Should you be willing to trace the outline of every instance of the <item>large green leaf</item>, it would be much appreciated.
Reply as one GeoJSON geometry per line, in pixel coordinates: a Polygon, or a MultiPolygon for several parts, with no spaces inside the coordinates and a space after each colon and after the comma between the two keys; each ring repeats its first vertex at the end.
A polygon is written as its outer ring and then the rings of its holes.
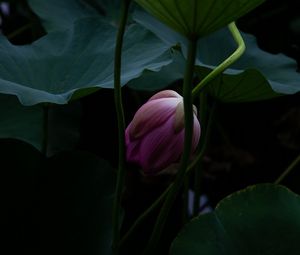
{"type": "Polygon", "coordinates": [[[110,254],[112,231],[111,217],[115,183],[114,172],[108,163],[92,154],[80,151],[67,152],[59,154],[51,158],[46,159],[36,150],[32,146],[16,140],[0,139],[1,166],[0,177],[0,183],[1,213],[2,219],[0,232],[5,239],[0,248],[0,252],[4,253],[8,250],[17,254],[89,254],[93,255],[100,254],[110,254]],[[8,249],[4,251],[3,245],[8,249]]]}
{"type": "Polygon", "coordinates": [[[178,32],[187,37],[195,37],[193,36],[201,37],[211,33],[223,27],[242,16],[265,1],[263,0],[208,0],[184,0],[186,1],[178,0],[134,0],[155,17],[178,32]]]}
{"type": "Polygon", "coordinates": [[[143,74],[139,77],[130,81],[127,85],[131,88],[137,90],[143,90],[147,91],[160,90],[168,86],[172,83],[183,78],[184,74],[185,60],[181,53],[175,51],[172,55],[173,59],[171,64],[162,67],[162,69],[156,72],[147,70],[143,72],[143,74]]]}
{"type": "Polygon", "coordinates": [[[101,14],[97,10],[88,4],[87,1],[79,0],[54,0],[48,1],[32,0],[28,0],[29,5],[35,13],[39,16],[42,21],[43,25],[48,32],[58,30],[64,30],[70,28],[75,21],[82,18],[94,16],[98,16],[101,14]]]}
{"type": "MultiPolygon", "coordinates": [[[[137,7],[134,12],[133,15],[133,20],[140,24],[152,32],[167,44],[171,47],[179,43],[181,47],[186,47],[187,44],[188,44],[188,40],[183,36],[175,31],[171,29],[167,26],[142,9],[137,7]]],[[[184,48],[185,52],[188,49],[184,48]]]]}
{"type": "MultiPolygon", "coordinates": [[[[60,104],[65,104],[70,100],[74,92],[84,89],[99,88],[113,88],[113,69],[116,28],[96,18],[86,18],[75,22],[73,27],[64,31],[52,32],[30,45],[20,46],[14,46],[3,36],[0,37],[0,93],[11,94],[16,95],[22,104],[27,105],[32,105],[43,102],[48,102],[60,104]]],[[[139,76],[146,69],[154,71],[171,62],[171,58],[168,46],[150,32],[138,25],[131,25],[125,33],[123,52],[123,65],[121,77],[122,85],[139,76]]],[[[76,93],[77,98],[82,94],[76,93]]],[[[81,91],[83,96],[86,94],[81,91]]]]}
{"type": "Polygon", "coordinates": [[[120,17],[120,0],[54,0],[48,1],[32,0],[28,0],[28,3],[32,10],[39,16],[42,21],[44,28],[49,32],[57,30],[63,30],[71,27],[74,22],[82,18],[89,17],[96,17],[101,18],[105,21],[113,25],[117,25],[120,17]]]}
{"type": "MultiPolygon", "coordinates": [[[[28,106],[24,106],[20,104],[16,97],[9,95],[0,95],[0,138],[12,138],[24,141],[32,145],[37,149],[41,151],[43,146],[44,134],[44,115],[45,113],[42,105],[28,106]]],[[[66,105],[49,105],[48,116],[47,134],[48,138],[47,155],[50,156],[60,151],[72,149],[77,145],[79,138],[79,131],[81,116],[81,106],[76,102],[66,105]]]]}
{"type": "MultiPolygon", "coordinates": [[[[210,83],[206,90],[215,98],[223,102],[244,102],[264,100],[276,97],[281,95],[273,91],[271,87],[262,74],[257,69],[248,69],[242,72],[232,75],[226,74],[220,75],[212,81],[210,83]]],[[[173,62],[170,64],[164,67],[158,72],[145,71],[142,76],[130,81],[128,85],[131,89],[150,91],[162,89],[170,85],[174,82],[183,78],[183,74],[185,61],[183,56],[176,51],[173,55],[173,62]]],[[[211,73],[211,68],[197,66],[195,70],[200,79],[211,73]]]]}
{"type": "MultiPolygon", "coordinates": [[[[218,76],[207,85],[206,89],[213,97],[223,102],[228,102],[232,103],[257,101],[269,99],[277,97],[281,95],[273,90],[264,76],[256,69],[246,69],[245,71],[231,75],[227,74],[226,72],[218,76]]],[[[200,80],[201,79],[210,73],[212,69],[198,66],[195,70],[200,80]]]]}
{"type": "Polygon", "coordinates": [[[270,184],[261,184],[246,189],[233,194],[221,201],[216,208],[214,212],[202,215],[194,219],[184,227],[172,244],[171,251],[171,255],[190,254],[213,255],[252,255],[256,254],[267,255],[299,255],[300,218],[300,197],[284,187],[270,184]]]}
{"type": "MultiPolygon", "coordinates": [[[[242,94],[244,94],[251,89],[261,90],[266,92],[266,88],[269,84],[274,91],[279,94],[293,94],[300,91],[300,76],[297,72],[297,65],[296,61],[282,54],[271,54],[259,49],[254,36],[248,34],[242,33],[246,46],[246,51],[242,57],[228,69],[224,73],[227,75],[239,75],[245,79],[234,88],[242,94]],[[243,72],[244,70],[248,70],[248,72],[243,72]],[[258,71],[253,71],[254,68],[258,71]],[[248,75],[250,71],[252,74],[248,75]]],[[[236,49],[236,45],[227,29],[223,29],[207,37],[200,40],[198,50],[198,59],[205,64],[204,66],[212,68],[216,66],[224,60],[236,49]]],[[[227,88],[224,88],[224,92],[222,92],[222,88],[220,83],[215,90],[219,90],[218,94],[222,99],[222,95],[226,93],[227,88]]],[[[272,98],[272,93],[269,94],[272,98]]]]}
{"type": "MultiPolygon", "coordinates": [[[[246,46],[246,51],[239,61],[238,61],[215,80],[208,85],[210,93],[221,101],[228,102],[254,101],[276,97],[280,94],[292,94],[300,91],[300,75],[296,71],[297,65],[294,60],[282,54],[274,55],[261,50],[257,45],[255,37],[248,34],[242,33],[246,46]]],[[[225,60],[237,47],[230,34],[227,29],[223,29],[199,40],[197,66],[197,72],[200,80],[219,64],[225,60]]],[[[133,18],[139,23],[154,33],[166,43],[170,46],[180,44],[184,55],[186,55],[186,47],[187,43],[186,39],[160,22],[144,12],[140,11],[136,11],[133,18]]],[[[168,75],[169,70],[165,67],[159,71],[157,75],[163,77],[169,77],[168,84],[173,83],[172,76],[168,75]]],[[[182,65],[182,60],[171,63],[178,66],[182,65]]],[[[159,84],[155,82],[155,78],[153,78],[153,84],[159,84]]],[[[167,84],[161,84],[162,88],[167,84]]],[[[136,84],[139,79],[135,79],[136,84]]],[[[148,83],[152,82],[149,79],[148,83]]]]}

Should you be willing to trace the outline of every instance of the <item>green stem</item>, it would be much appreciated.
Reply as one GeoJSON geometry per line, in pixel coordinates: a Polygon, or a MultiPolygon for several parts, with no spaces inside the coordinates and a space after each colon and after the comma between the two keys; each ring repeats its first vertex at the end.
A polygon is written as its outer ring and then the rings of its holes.
{"type": "Polygon", "coordinates": [[[125,0],[122,2],[122,6],[121,17],[119,27],[116,40],[115,52],[114,73],[114,97],[117,116],[118,128],[118,139],[119,143],[118,150],[118,167],[116,189],[114,202],[113,207],[112,221],[113,227],[113,243],[112,245],[114,253],[117,254],[117,245],[119,241],[120,237],[120,229],[121,207],[121,198],[124,184],[125,170],[125,122],[123,106],[122,100],[121,85],[121,69],[122,51],[123,39],[125,31],[129,8],[130,0],[125,0]]]}
{"type": "Polygon", "coordinates": [[[228,25],[229,29],[236,43],[237,43],[238,47],[234,52],[232,55],[231,55],[224,61],[206,76],[192,91],[193,97],[196,97],[197,95],[203,88],[206,85],[215,78],[226,69],[235,62],[241,57],[245,50],[245,44],[241,35],[238,29],[235,24],[235,22],[233,22],[228,25]]]}
{"type": "Polygon", "coordinates": [[[160,238],[167,218],[170,210],[175,199],[184,181],[184,177],[187,169],[191,151],[193,128],[193,115],[192,98],[192,94],[191,94],[195,62],[197,45],[197,39],[190,39],[188,49],[188,54],[185,71],[183,86],[183,94],[184,116],[185,129],[184,136],[184,149],[180,164],[179,170],[177,174],[171,190],[169,191],[160,213],[157,220],[153,231],[148,244],[145,250],[144,254],[152,254],[157,246],[160,238]]]}
{"type": "Polygon", "coordinates": [[[286,169],[278,178],[274,183],[277,184],[281,183],[284,178],[296,167],[299,162],[300,164],[300,153],[294,160],[286,169]]]}
{"type": "Polygon", "coordinates": [[[128,239],[139,225],[146,219],[148,215],[158,207],[162,202],[165,197],[168,193],[171,188],[172,188],[172,184],[170,184],[162,194],[156,200],[150,207],[143,212],[130,228],[127,232],[122,238],[119,243],[119,246],[122,246],[128,239]]]}
{"type": "Polygon", "coordinates": [[[19,28],[6,36],[9,40],[10,40],[19,35],[25,31],[29,29],[33,26],[33,23],[29,23],[19,28]]]}
{"type": "MultiPolygon", "coordinates": [[[[146,210],[142,213],[123,237],[120,241],[119,246],[122,246],[128,239],[136,229],[144,220],[147,216],[161,204],[163,200],[171,189],[172,189],[173,184],[172,182],[154,203],[146,210]]],[[[196,157],[189,166],[187,170],[186,175],[188,175],[196,165],[203,156],[204,153],[206,149],[208,143],[208,139],[210,135],[211,126],[213,122],[213,118],[215,109],[215,103],[210,113],[210,114],[207,125],[207,131],[203,139],[203,142],[200,150],[196,157]]]]}

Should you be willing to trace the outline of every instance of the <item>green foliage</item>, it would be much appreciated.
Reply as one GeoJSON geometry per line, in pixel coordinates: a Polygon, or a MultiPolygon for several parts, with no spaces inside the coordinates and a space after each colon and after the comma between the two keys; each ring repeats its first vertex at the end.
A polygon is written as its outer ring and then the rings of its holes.
{"type": "MultiPolygon", "coordinates": [[[[8,95],[0,95],[0,138],[12,138],[21,140],[30,144],[40,151],[42,151],[44,135],[44,110],[41,104],[33,106],[24,106],[19,103],[16,97],[8,95]]],[[[76,146],[79,139],[79,131],[81,116],[81,107],[77,102],[71,104],[60,106],[62,105],[48,105],[48,131],[47,135],[48,139],[47,155],[50,156],[63,150],[68,150],[72,149],[76,146]]]]}
{"type": "Polygon", "coordinates": [[[45,29],[49,32],[57,30],[65,30],[71,27],[76,20],[83,18],[94,16],[99,16],[96,10],[90,6],[84,1],[76,0],[65,0],[61,1],[57,0],[46,1],[34,0],[28,0],[29,5],[32,9],[40,18],[45,29]]]}
{"type": "Polygon", "coordinates": [[[184,66],[184,59],[181,53],[175,50],[172,54],[172,62],[168,65],[162,67],[162,69],[157,72],[148,70],[144,71],[142,75],[139,77],[130,81],[127,85],[132,89],[149,91],[158,90],[162,89],[168,86],[172,83],[183,78],[184,66]]]}
{"type": "MultiPolygon", "coordinates": [[[[63,254],[111,254],[112,230],[112,204],[115,188],[113,170],[105,161],[90,153],[73,150],[79,138],[81,107],[75,101],[102,88],[114,88],[114,58],[116,34],[119,20],[120,0],[54,0],[50,1],[28,0],[29,5],[41,20],[47,34],[30,45],[15,46],[6,37],[0,35],[0,145],[1,160],[0,183],[4,214],[10,217],[10,222],[3,224],[5,234],[13,229],[10,223],[16,221],[16,235],[24,235],[24,242],[39,254],[45,254],[36,243],[37,238],[43,249],[49,248],[48,252],[54,255],[63,243],[63,254]],[[45,134],[48,139],[46,158],[41,152],[45,134]],[[46,121],[44,111],[45,104],[49,106],[49,114],[46,121]],[[27,244],[26,234],[33,240],[27,244]],[[12,216],[10,210],[17,211],[12,216]]],[[[135,12],[134,19],[138,24],[129,23],[126,30],[122,55],[121,84],[137,90],[160,90],[183,78],[188,38],[199,38],[198,52],[194,78],[200,80],[223,61],[235,50],[236,46],[225,26],[261,4],[264,0],[135,0],[153,16],[140,10],[135,12]]],[[[298,241],[300,233],[300,198],[285,187],[268,184],[254,186],[233,194],[221,201],[214,212],[197,217],[187,224],[175,240],[171,248],[171,254],[236,255],[260,254],[267,255],[298,254],[298,241]]],[[[300,92],[300,80],[295,61],[281,54],[273,55],[259,49],[254,36],[243,34],[247,50],[242,58],[214,80],[205,88],[210,95],[223,102],[244,102],[261,100],[300,92]]],[[[11,240],[17,240],[14,235],[11,240]]]]}
{"type": "Polygon", "coordinates": [[[119,11],[120,5],[119,0],[54,0],[48,1],[32,0],[28,0],[29,5],[35,13],[39,16],[42,21],[44,28],[49,32],[57,30],[64,30],[70,28],[73,24],[73,23],[79,19],[89,17],[97,17],[103,19],[103,20],[116,25],[119,18],[119,11]]]}
{"type": "Polygon", "coordinates": [[[259,184],[238,192],[234,193],[221,201],[216,208],[214,212],[202,215],[194,219],[184,227],[172,244],[171,251],[171,255],[190,254],[217,255],[236,255],[240,254],[251,255],[255,254],[268,255],[282,255],[286,254],[295,255],[299,253],[300,218],[300,197],[284,187],[270,184],[259,184]]]}
{"type": "MultiPolygon", "coordinates": [[[[296,63],[288,57],[281,55],[274,56],[259,49],[253,36],[243,34],[247,49],[243,57],[230,69],[226,71],[208,86],[210,93],[221,101],[228,102],[256,101],[276,97],[280,94],[293,94],[300,90],[298,75],[295,71],[296,63]]],[[[154,44],[155,39],[151,40],[146,36],[136,37],[136,42],[129,42],[133,47],[129,50],[133,52],[125,63],[132,63],[132,57],[144,52],[134,60],[138,64],[140,59],[150,58],[154,55],[148,50],[156,48],[159,52],[158,58],[153,61],[158,63],[158,67],[145,66],[138,71],[138,65],[126,70],[123,84],[129,82],[130,87],[140,90],[156,90],[164,88],[182,77],[182,70],[184,62],[179,53],[173,54],[173,61],[169,57],[166,49],[180,43],[184,55],[186,55],[186,49],[187,43],[185,38],[142,11],[137,11],[134,16],[135,20],[157,35],[165,44],[158,41],[154,44]],[[126,76],[135,69],[139,72],[138,77],[126,76]],[[139,51],[137,50],[137,40],[146,48],[139,51]],[[158,59],[161,53],[163,60],[158,59]]],[[[95,53],[91,50],[86,54],[81,54],[78,63],[98,63],[90,66],[88,70],[80,71],[78,67],[73,65],[69,72],[63,78],[63,73],[59,74],[57,84],[50,84],[40,90],[48,93],[54,85],[58,89],[53,96],[50,92],[51,99],[43,94],[41,102],[65,103],[71,98],[77,99],[95,91],[100,87],[112,87],[112,78],[108,82],[107,77],[112,77],[112,68],[106,68],[104,72],[96,72],[96,67],[112,66],[113,54],[111,50],[110,63],[106,63],[109,58],[98,53],[98,58],[91,58],[95,53]],[[78,84],[78,77],[87,77],[78,84]],[[68,77],[75,77],[70,81],[68,77]],[[101,62],[97,59],[102,57],[101,62]],[[61,84],[62,79],[65,84],[61,84]]],[[[78,19],[97,15],[99,18],[110,17],[118,5],[118,1],[107,3],[107,1],[60,1],[56,4],[40,1],[31,0],[30,4],[33,9],[45,22],[46,28],[61,29],[72,27],[78,19]],[[69,19],[60,20],[64,15],[69,19]]],[[[232,53],[236,46],[227,30],[223,29],[207,37],[201,38],[198,49],[198,64],[197,72],[200,79],[232,53]]],[[[100,40],[100,36],[85,35],[81,32],[77,35],[84,40],[100,40]]],[[[102,32],[108,44],[114,44],[112,34],[110,43],[106,32],[102,32]]],[[[62,54],[58,64],[69,65],[62,54]]],[[[34,104],[34,102],[26,102],[20,101],[25,104],[34,104]]],[[[32,93],[37,91],[32,91],[32,84],[28,87],[32,93]]],[[[65,33],[61,33],[61,37],[65,37],[65,33]]],[[[132,27],[127,34],[132,33],[132,27]]],[[[28,82],[19,82],[23,85],[28,82]]],[[[134,41],[133,35],[129,37],[134,41]]],[[[74,63],[74,58],[69,60],[74,63]]],[[[228,6],[228,12],[232,7],[228,6]]]]}
{"type": "MultiPolygon", "coordinates": [[[[296,72],[297,66],[296,61],[282,54],[278,54],[276,55],[265,52],[258,47],[255,37],[248,34],[242,33],[246,46],[246,51],[242,57],[228,69],[223,73],[227,76],[232,76],[237,75],[242,78],[238,85],[239,86],[234,86],[233,97],[235,92],[237,96],[244,90],[245,93],[249,93],[253,89],[257,95],[261,92],[261,99],[276,96],[276,94],[293,94],[300,91],[300,75],[296,72]],[[268,88],[270,85],[274,93],[268,88]]],[[[198,54],[198,59],[205,65],[203,66],[212,68],[216,66],[233,52],[236,46],[228,31],[223,29],[199,41],[198,54]]],[[[219,90],[224,88],[224,95],[226,92],[226,87],[219,84],[218,88],[214,88],[220,91],[218,95],[222,97],[223,92],[219,90]]],[[[250,95],[248,99],[252,100],[256,98],[250,95]]],[[[241,95],[241,97],[247,99],[247,95],[241,95]]],[[[239,97],[236,101],[241,101],[239,97]]]]}
{"type": "Polygon", "coordinates": [[[265,1],[263,0],[225,0],[221,1],[213,0],[215,1],[207,0],[187,0],[183,1],[177,0],[135,0],[139,4],[155,17],[176,31],[189,38],[194,36],[198,37],[202,37],[215,31],[223,27],[242,16],[265,1]]]}
{"type": "MultiPolygon", "coordinates": [[[[242,33],[246,46],[246,50],[244,54],[232,67],[228,69],[207,86],[210,93],[219,100],[225,102],[241,102],[262,100],[277,97],[282,94],[293,94],[300,91],[300,79],[299,75],[296,71],[297,65],[294,60],[282,54],[273,55],[262,50],[258,47],[254,36],[248,34],[242,33]]],[[[197,67],[196,70],[200,80],[214,68],[228,57],[235,49],[236,45],[227,29],[223,29],[199,40],[198,49],[197,67]]],[[[186,39],[146,13],[138,10],[134,15],[134,19],[139,23],[154,33],[171,47],[175,45],[180,45],[185,56],[187,44],[186,39]]],[[[157,89],[160,84],[162,89],[179,78],[169,74],[170,70],[165,66],[158,72],[156,77],[147,73],[143,74],[148,78],[147,84],[153,84],[153,89],[157,89]],[[164,77],[166,84],[159,83],[160,77],[164,77]]],[[[173,61],[171,65],[174,70],[178,70],[184,64],[184,59],[176,57],[173,61]]],[[[143,90],[143,87],[135,85],[134,88],[143,90]]],[[[138,85],[138,80],[143,78],[143,76],[133,82],[138,85]]],[[[145,89],[149,90],[149,86],[145,89]]]]}
{"type": "Polygon", "coordinates": [[[42,146],[43,128],[43,110],[40,105],[29,107],[22,106],[18,101],[16,97],[8,95],[0,95],[0,138],[12,138],[19,139],[28,143],[32,144],[37,149],[41,150],[42,146]]]}
{"type": "MultiPolygon", "coordinates": [[[[247,69],[241,73],[237,73],[233,75],[227,74],[226,72],[220,75],[210,82],[206,89],[208,93],[218,100],[225,102],[232,103],[247,102],[264,100],[274,98],[280,96],[280,94],[273,91],[265,77],[256,69],[247,69]]],[[[200,80],[211,72],[210,68],[201,67],[197,67],[196,72],[200,80]]]]}
{"type": "MultiPolygon", "coordinates": [[[[25,105],[33,105],[43,102],[47,102],[59,104],[65,104],[70,100],[74,92],[80,90],[98,87],[105,88],[113,88],[113,70],[114,52],[116,29],[112,26],[96,18],[86,18],[75,22],[73,27],[64,31],[52,32],[30,45],[22,46],[14,46],[3,36],[0,37],[0,93],[17,95],[21,103],[25,105]]],[[[133,25],[128,28],[125,37],[125,43],[123,49],[123,66],[121,78],[122,85],[139,76],[145,69],[154,70],[159,70],[163,66],[171,62],[169,51],[167,46],[151,33],[138,25],[133,25]]],[[[81,94],[86,95],[82,92],[76,95],[77,99],[81,94]]]]}

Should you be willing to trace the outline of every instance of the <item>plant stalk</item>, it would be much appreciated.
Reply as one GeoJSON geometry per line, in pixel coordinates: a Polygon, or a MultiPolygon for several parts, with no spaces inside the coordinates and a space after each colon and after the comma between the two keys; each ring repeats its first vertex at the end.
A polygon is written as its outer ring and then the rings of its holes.
{"type": "Polygon", "coordinates": [[[118,254],[118,249],[117,245],[119,241],[120,237],[120,229],[121,207],[121,198],[123,190],[125,173],[125,122],[123,106],[122,98],[121,85],[121,73],[122,51],[123,39],[125,31],[128,16],[128,12],[130,4],[130,0],[123,0],[122,4],[121,17],[118,31],[116,41],[115,51],[114,68],[114,98],[117,117],[118,127],[118,162],[117,181],[116,186],[115,197],[113,205],[112,221],[113,227],[113,241],[112,246],[114,254],[118,254]]]}
{"type": "Polygon", "coordinates": [[[191,92],[192,90],[192,86],[197,46],[197,39],[190,39],[188,49],[188,54],[185,71],[183,86],[183,94],[184,116],[185,129],[184,136],[184,149],[180,164],[179,170],[177,174],[174,182],[171,189],[168,193],[165,201],[163,205],[160,213],[156,222],[148,244],[145,250],[144,254],[148,255],[154,253],[162,233],[166,221],[169,214],[169,212],[184,181],[184,177],[187,169],[189,160],[190,158],[192,141],[193,129],[193,117],[192,96],[191,92]]]}
{"type": "Polygon", "coordinates": [[[274,183],[277,184],[281,183],[284,178],[296,167],[299,162],[300,164],[300,153],[286,169],[277,179],[274,183]]]}

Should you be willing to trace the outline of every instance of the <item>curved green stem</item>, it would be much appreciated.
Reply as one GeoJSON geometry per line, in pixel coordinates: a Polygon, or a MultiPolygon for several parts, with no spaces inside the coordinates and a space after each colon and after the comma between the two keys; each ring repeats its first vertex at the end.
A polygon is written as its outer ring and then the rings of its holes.
{"type": "Polygon", "coordinates": [[[191,94],[195,60],[196,56],[197,42],[196,38],[189,41],[188,54],[185,71],[183,86],[183,94],[184,116],[185,129],[184,136],[184,149],[180,164],[179,170],[177,174],[174,182],[170,191],[169,191],[160,213],[156,222],[148,244],[145,250],[144,254],[153,254],[156,248],[160,238],[167,218],[170,210],[183,183],[190,156],[191,151],[193,128],[193,115],[192,98],[192,94],[191,94]]]}
{"type": "Polygon", "coordinates": [[[118,128],[118,134],[119,148],[118,163],[118,167],[116,189],[114,202],[113,207],[112,224],[113,222],[113,242],[112,246],[115,254],[117,251],[117,245],[119,241],[120,237],[121,199],[124,184],[125,168],[125,123],[123,105],[122,101],[121,84],[121,67],[122,51],[123,39],[125,31],[129,8],[130,0],[123,0],[122,5],[121,18],[116,40],[115,52],[114,73],[114,97],[117,116],[118,128]]]}
{"type": "Polygon", "coordinates": [[[228,25],[229,29],[236,43],[237,43],[238,47],[234,52],[232,55],[231,55],[224,61],[207,75],[192,91],[193,97],[197,96],[197,95],[203,88],[206,85],[215,78],[226,69],[241,57],[245,50],[245,44],[241,35],[238,29],[235,24],[235,22],[233,22],[228,25]]]}
{"type": "Polygon", "coordinates": [[[278,178],[274,183],[277,184],[281,183],[284,178],[295,168],[298,163],[300,163],[300,153],[294,160],[286,169],[278,178]]]}

